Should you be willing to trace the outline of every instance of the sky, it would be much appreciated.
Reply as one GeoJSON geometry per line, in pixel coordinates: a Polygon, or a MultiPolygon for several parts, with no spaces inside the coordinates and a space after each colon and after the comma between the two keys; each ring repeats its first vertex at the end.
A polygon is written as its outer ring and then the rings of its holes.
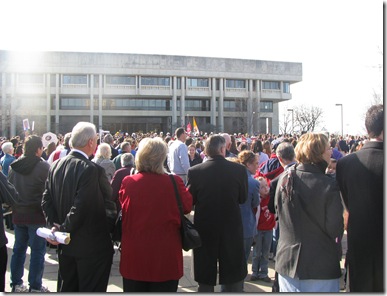
{"type": "Polygon", "coordinates": [[[103,52],[195,56],[297,62],[302,63],[304,80],[291,86],[292,100],[279,104],[281,120],[287,109],[303,105],[322,108],[324,114],[321,127],[331,132],[341,133],[341,108],[335,104],[343,104],[343,124],[344,134],[365,134],[364,114],[372,102],[374,93],[383,94],[383,18],[384,2],[379,0],[328,0],[324,1],[260,0],[194,0],[143,0],[139,1],[129,0],[80,0],[54,1],[50,0],[18,1],[0,0],[0,26],[2,30],[0,41],[0,50],[103,52]]]}

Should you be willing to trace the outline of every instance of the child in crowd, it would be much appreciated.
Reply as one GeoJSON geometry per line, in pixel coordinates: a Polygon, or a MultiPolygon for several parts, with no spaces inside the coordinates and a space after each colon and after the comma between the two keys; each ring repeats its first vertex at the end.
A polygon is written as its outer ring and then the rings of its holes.
{"type": "Polygon", "coordinates": [[[263,177],[259,177],[255,178],[260,182],[260,189],[259,191],[261,199],[260,206],[260,213],[257,228],[258,231],[254,238],[255,244],[253,248],[252,269],[252,275],[250,279],[252,281],[261,280],[270,284],[271,280],[268,274],[269,253],[273,235],[273,229],[276,226],[275,215],[271,213],[268,208],[268,205],[270,197],[269,193],[270,189],[269,184],[267,179],[263,177]]]}

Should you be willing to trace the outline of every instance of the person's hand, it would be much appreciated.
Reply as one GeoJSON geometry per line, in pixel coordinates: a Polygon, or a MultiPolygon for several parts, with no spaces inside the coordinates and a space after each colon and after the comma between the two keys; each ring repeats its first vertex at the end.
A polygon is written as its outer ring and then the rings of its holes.
{"type": "MultiPolygon", "coordinates": [[[[54,225],[51,229],[52,234],[53,233],[59,230],[60,226],[59,224],[54,223],[54,225]]],[[[50,243],[52,245],[60,245],[58,244],[60,243],[55,240],[49,239],[51,238],[46,238],[46,241],[50,243]]]]}

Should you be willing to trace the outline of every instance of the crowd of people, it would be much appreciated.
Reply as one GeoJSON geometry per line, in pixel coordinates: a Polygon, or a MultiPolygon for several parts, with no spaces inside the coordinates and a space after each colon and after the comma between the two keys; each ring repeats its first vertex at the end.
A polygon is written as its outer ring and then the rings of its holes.
{"type": "Polygon", "coordinates": [[[111,235],[118,213],[122,211],[122,232],[120,266],[124,292],[176,292],[183,273],[181,219],[171,175],[176,183],[184,214],[193,213],[193,220],[203,244],[193,250],[193,276],[198,285],[198,292],[213,292],[216,284],[220,283],[222,292],[243,292],[248,269],[248,259],[252,255],[252,268],[249,280],[273,283],[273,292],[340,292],[339,281],[343,271],[340,266],[343,234],[347,230],[346,279],[347,290],[353,292],[384,292],[384,235],[383,216],[384,116],[383,105],[374,105],[367,112],[365,124],[368,135],[363,137],[330,135],[312,132],[290,135],[263,134],[249,137],[242,134],[214,133],[188,134],[182,126],[173,133],[122,133],[99,135],[93,123],[80,122],[56,143],[43,147],[42,139],[37,135],[2,139],[0,157],[0,191],[5,223],[0,224],[0,291],[4,291],[7,260],[5,226],[15,231],[15,242],[10,263],[10,284],[13,292],[49,292],[42,282],[46,244],[57,246],[59,262],[58,292],[106,292],[114,251],[111,235]],[[38,227],[48,227],[53,231],[70,232],[71,242],[67,245],[39,237],[36,233],[38,227]],[[28,279],[29,288],[22,281],[27,247],[31,249],[28,279]],[[275,260],[275,281],[268,276],[268,260],[275,260]]]}

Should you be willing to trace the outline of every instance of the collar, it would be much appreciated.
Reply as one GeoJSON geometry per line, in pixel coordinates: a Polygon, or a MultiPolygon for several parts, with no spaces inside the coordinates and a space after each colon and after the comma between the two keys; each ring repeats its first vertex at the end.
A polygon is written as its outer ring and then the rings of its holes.
{"type": "Polygon", "coordinates": [[[80,150],[73,148],[75,149],[70,150],[73,152],[76,152],[82,155],[87,159],[89,159],[89,158],[86,153],[80,150]]]}

